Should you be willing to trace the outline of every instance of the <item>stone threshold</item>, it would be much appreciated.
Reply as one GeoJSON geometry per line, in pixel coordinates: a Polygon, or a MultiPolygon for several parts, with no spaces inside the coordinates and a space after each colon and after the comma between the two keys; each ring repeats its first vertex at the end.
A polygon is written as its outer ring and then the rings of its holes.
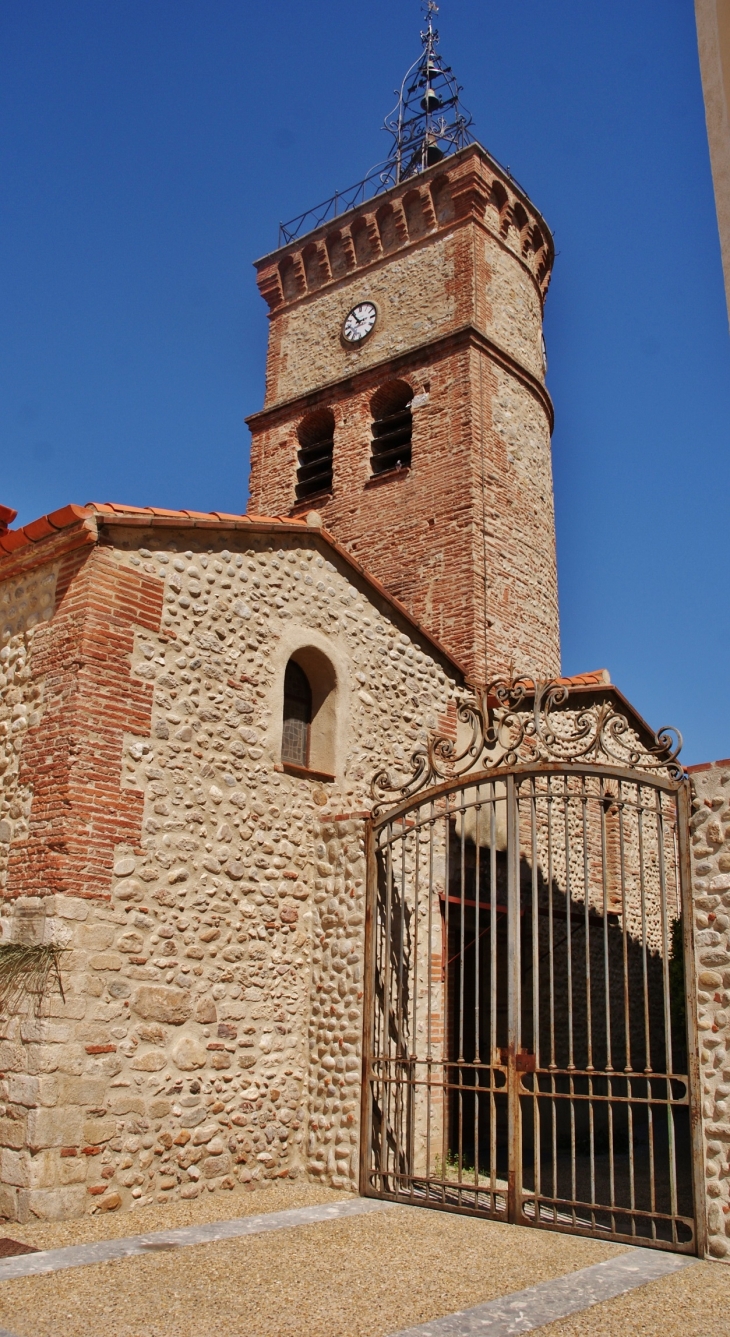
{"type": "Polygon", "coordinates": [[[632,1246],[627,1253],[499,1299],[396,1333],[392,1337],[510,1337],[532,1331],[671,1274],[698,1261],[693,1257],[632,1246]]]}

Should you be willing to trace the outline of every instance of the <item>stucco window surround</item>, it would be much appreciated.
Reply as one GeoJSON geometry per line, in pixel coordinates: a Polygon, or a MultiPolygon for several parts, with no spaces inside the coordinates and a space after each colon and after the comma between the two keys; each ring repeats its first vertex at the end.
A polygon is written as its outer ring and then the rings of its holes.
{"type": "Polygon", "coordinates": [[[348,666],[329,641],[310,629],[301,629],[282,640],[278,649],[272,713],[277,722],[278,732],[275,742],[277,767],[290,774],[331,782],[342,776],[347,747],[343,734],[347,715],[347,696],[348,666]],[[290,660],[305,673],[311,690],[311,721],[309,725],[308,758],[306,766],[284,759],[282,752],[284,725],[284,703],[286,671],[290,660]]]}

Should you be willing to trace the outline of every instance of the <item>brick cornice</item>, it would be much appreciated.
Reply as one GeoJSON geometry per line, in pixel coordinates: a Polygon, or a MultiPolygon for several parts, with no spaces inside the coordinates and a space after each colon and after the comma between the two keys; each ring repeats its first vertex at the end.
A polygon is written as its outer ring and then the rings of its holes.
{"type": "Polygon", "coordinates": [[[548,224],[516,181],[476,140],[456,154],[331,218],[299,237],[254,262],[259,290],[269,306],[269,320],[315,300],[324,292],[333,292],[372,272],[406,251],[416,250],[473,222],[517,262],[530,278],[543,308],[555,256],[553,239],[548,224]],[[356,257],[350,230],[363,223],[378,230],[374,220],[383,209],[391,209],[398,221],[399,245],[385,248],[378,239],[370,258],[356,257]],[[522,246],[515,246],[507,234],[513,210],[518,208],[539,234],[540,242],[529,262],[522,246]],[[427,204],[430,221],[426,235],[410,236],[403,211],[404,201],[415,192],[427,204]],[[454,216],[448,219],[437,216],[431,196],[430,186],[442,177],[448,181],[454,207],[454,216]],[[328,240],[335,235],[349,243],[351,262],[346,273],[334,275],[328,257],[328,240]],[[318,257],[316,282],[310,284],[303,252],[315,252],[318,257]],[[282,266],[289,266],[295,277],[293,290],[285,291],[282,266]],[[497,203],[500,224],[495,229],[487,207],[489,203],[497,203]],[[491,191],[498,183],[504,197],[502,204],[491,200],[491,191]],[[538,266],[537,255],[543,256],[538,266]]]}
{"type": "Polygon", "coordinates": [[[45,534],[34,543],[29,541],[12,553],[0,555],[0,582],[26,574],[37,567],[56,561],[75,549],[87,546],[93,546],[97,541],[97,527],[95,517],[89,512],[86,518],[70,527],[56,533],[45,534]]]}
{"type": "MultiPolygon", "coordinates": [[[[336,278],[330,278],[312,291],[306,291],[277,305],[267,311],[267,319],[272,323],[297,308],[315,303],[323,295],[351,286],[352,282],[386,267],[405,252],[412,253],[427,248],[437,240],[444,240],[462,231],[469,226],[475,226],[514,261],[519,265],[534,287],[543,311],[547,295],[524,257],[517,252],[500,233],[489,227],[484,217],[479,215],[472,207],[468,210],[420,237],[409,241],[386,253],[382,254],[336,278]]],[[[465,191],[461,198],[468,198],[465,191]]]]}
{"type": "Polygon", "coordinates": [[[501,180],[504,185],[539,223],[549,241],[552,259],[552,232],[544,217],[522,187],[479,141],[475,140],[462,149],[421,172],[354,206],[350,210],[335,216],[292,241],[262,256],[253,262],[257,270],[269,265],[301,249],[305,244],[322,239],[335,227],[345,227],[361,214],[375,211],[383,205],[406,194],[415,187],[427,185],[438,176],[446,174],[457,177],[461,167],[470,156],[476,156],[501,180]]]}
{"type": "Polygon", "coordinates": [[[554,426],[554,410],[551,398],[545,386],[507,351],[470,322],[459,327],[438,339],[430,339],[396,356],[390,356],[357,372],[350,372],[347,376],[330,379],[305,394],[267,406],[244,419],[251,430],[273,425],[279,416],[288,417],[294,408],[302,411],[328,397],[335,390],[356,391],[361,384],[369,382],[386,368],[392,373],[406,370],[411,364],[423,362],[424,353],[439,357],[463,347],[474,347],[485,353],[494,363],[515,376],[536,399],[545,412],[551,434],[554,426]]]}

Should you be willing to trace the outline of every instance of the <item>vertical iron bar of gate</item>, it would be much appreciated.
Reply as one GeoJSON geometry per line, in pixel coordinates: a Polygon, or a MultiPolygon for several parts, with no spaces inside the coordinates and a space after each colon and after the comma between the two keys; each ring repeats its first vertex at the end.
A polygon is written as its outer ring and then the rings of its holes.
{"type": "Polygon", "coordinates": [[[677,792],[677,826],[683,941],[685,999],[686,1006],[689,1101],[696,1252],[700,1258],[707,1254],[707,1225],[704,1192],[704,1153],[701,1117],[701,1089],[699,1063],[699,1039],[697,1027],[697,992],[693,922],[693,904],[689,840],[690,782],[685,778],[677,792]]]}
{"type": "Polygon", "coordinates": [[[475,1147],[475,1207],[479,1206],[479,1110],[481,1079],[481,1058],[479,1048],[479,1006],[480,1002],[479,955],[479,948],[481,917],[480,902],[480,878],[481,874],[480,857],[480,836],[479,823],[481,815],[481,784],[476,791],[475,818],[475,1051],[472,1056],[476,1066],[472,1068],[473,1104],[473,1147],[475,1147]]]}
{"type": "Polygon", "coordinates": [[[413,906],[414,925],[411,976],[412,976],[413,1010],[412,1024],[409,1039],[409,1050],[407,1055],[409,1083],[409,1193],[412,1200],[414,1196],[416,1160],[416,1147],[417,1129],[416,1120],[419,1089],[418,1040],[419,947],[421,834],[422,828],[422,812],[418,810],[414,823],[413,833],[414,851],[414,883],[413,906]]]}
{"type": "Polygon", "coordinates": [[[366,895],[364,941],[363,1026],[363,1045],[360,1138],[360,1193],[365,1195],[369,1187],[371,1149],[372,1145],[373,1063],[375,1012],[374,1000],[375,954],[375,919],[376,871],[375,831],[371,820],[366,827],[366,895]]]}
{"type": "MultiPolygon", "coordinates": [[[[606,1104],[608,1131],[609,1177],[610,1206],[615,1207],[615,1181],[613,1104],[611,1099],[613,1092],[613,1052],[611,1022],[611,981],[609,961],[608,918],[608,893],[609,885],[606,817],[606,800],[610,797],[605,779],[601,779],[602,802],[600,806],[603,943],[605,1028],[606,1032],[605,1049],[606,1057],[605,1064],[607,1100],[606,1104]]],[[[616,1231],[616,1217],[612,1211],[610,1216],[612,1233],[616,1231]]]]}
{"type": "Polygon", "coordinates": [[[655,803],[659,853],[659,877],[662,955],[662,986],[664,1017],[667,1131],[668,1135],[670,1204],[673,1243],[677,1244],[677,1230],[676,1219],[678,1212],[676,1154],[676,1133],[672,1095],[673,1050],[669,964],[671,939],[669,925],[668,891],[666,879],[666,855],[665,850],[663,796],[661,790],[655,790],[655,803]]]}
{"type": "Polygon", "coordinates": [[[490,961],[490,993],[489,1006],[490,1028],[490,1115],[489,1125],[490,1131],[490,1147],[489,1154],[491,1199],[493,1206],[496,1202],[497,1170],[497,1110],[495,1065],[501,1063],[502,1058],[497,1049],[497,905],[496,796],[496,785],[492,784],[492,801],[490,811],[489,899],[490,933],[489,939],[490,961]]]}
{"type": "MultiPolygon", "coordinates": [[[[638,807],[638,844],[640,879],[640,885],[642,889],[641,909],[642,959],[642,982],[645,1055],[647,1131],[649,1163],[650,1207],[652,1214],[656,1212],[656,1193],[654,1115],[651,1099],[653,1090],[651,1074],[654,1060],[651,1031],[647,936],[648,932],[645,889],[647,885],[646,862],[644,851],[644,803],[641,797],[638,807]]],[[[657,1238],[656,1221],[653,1216],[651,1226],[653,1239],[657,1238]]],[[[642,794],[638,785],[636,791],[642,794]]]]}
{"type": "MultiPolygon", "coordinates": [[[[626,849],[626,812],[630,810],[625,798],[627,783],[619,779],[619,860],[621,899],[623,1003],[624,1019],[624,1072],[626,1076],[625,1090],[629,1098],[626,1107],[629,1166],[629,1196],[631,1211],[631,1235],[636,1235],[636,1218],[633,1213],[636,1203],[636,1185],[635,1178],[633,1110],[630,1098],[633,1092],[631,1075],[633,1068],[631,1045],[631,1002],[629,972],[629,962],[626,849]]],[[[640,819],[642,797],[640,785],[632,784],[631,788],[636,806],[637,819],[640,819]]],[[[639,887],[640,904],[645,903],[646,887],[641,879],[639,887]]]]}
{"type": "Polygon", "coordinates": [[[397,1154],[398,1191],[403,1192],[403,1173],[410,1174],[408,1134],[408,1104],[409,1090],[406,1041],[408,1028],[407,985],[409,966],[406,957],[407,895],[406,866],[408,839],[408,821],[405,813],[401,820],[400,842],[399,899],[396,990],[395,999],[396,1055],[395,1070],[395,1084],[396,1102],[395,1107],[397,1154]]]}
{"type": "Polygon", "coordinates": [[[534,1214],[535,1225],[540,1223],[540,1201],[542,1190],[541,1163],[541,1108],[538,1096],[540,1081],[538,1073],[541,1065],[540,1036],[540,953],[539,930],[539,900],[540,868],[538,847],[537,800],[537,787],[535,775],[529,780],[531,880],[532,986],[532,1047],[534,1055],[534,1069],[532,1079],[533,1166],[534,1214]]]}
{"type": "Polygon", "coordinates": [[[550,1035],[550,1091],[552,1097],[550,1101],[551,1167],[552,1210],[554,1224],[558,1219],[556,1201],[558,1194],[557,1148],[557,1118],[556,1083],[555,1073],[557,1068],[555,1030],[555,964],[554,941],[554,891],[555,871],[553,825],[553,777],[548,773],[546,806],[547,814],[548,869],[548,928],[550,1035]]]}
{"type": "Polygon", "coordinates": [[[464,1113],[464,1022],[465,974],[466,959],[465,954],[466,880],[465,856],[466,844],[466,810],[463,790],[460,802],[461,831],[459,843],[460,877],[459,967],[458,1030],[458,1172],[459,1187],[458,1200],[460,1207],[463,1201],[461,1188],[464,1170],[464,1129],[463,1125],[464,1113]]]}
{"type": "Polygon", "coordinates": [[[430,1199],[431,1159],[432,1084],[433,1080],[433,990],[435,982],[433,976],[433,908],[434,886],[434,840],[435,812],[433,800],[429,803],[428,838],[428,867],[427,950],[426,976],[427,986],[427,1035],[426,1040],[427,1088],[426,1156],[427,1194],[430,1199]]]}
{"type": "Polygon", "coordinates": [[[450,1032],[452,1011],[451,1006],[451,988],[449,963],[450,924],[450,880],[451,858],[450,825],[450,795],[445,795],[444,829],[445,905],[442,926],[443,940],[442,944],[443,978],[442,1006],[443,1016],[442,1081],[443,1097],[441,1174],[442,1186],[442,1201],[446,1203],[446,1183],[448,1171],[451,1112],[451,1070],[448,1065],[452,1040],[450,1032]]]}
{"type": "MultiPolygon", "coordinates": [[[[384,1036],[383,1049],[384,1055],[383,1102],[383,1133],[381,1141],[381,1166],[384,1159],[386,1177],[390,1163],[390,1143],[391,1113],[393,1093],[393,1069],[391,1028],[392,990],[391,973],[393,887],[393,826],[390,822],[387,828],[388,838],[386,847],[385,872],[385,898],[384,915],[385,921],[383,959],[384,1036]]],[[[397,1164],[397,1143],[394,1149],[397,1164]]]]}
{"type": "MultiPolygon", "coordinates": [[[[582,775],[581,800],[583,866],[584,923],[586,1038],[586,1061],[588,1101],[590,1188],[590,1201],[593,1208],[596,1202],[595,1143],[594,1103],[592,1098],[594,1091],[593,1070],[593,1032],[592,1017],[590,911],[591,882],[589,856],[589,836],[588,813],[589,792],[586,783],[586,776],[582,775]]],[[[596,1213],[591,1209],[591,1224],[595,1230],[596,1224],[596,1213]]]]}
{"type": "Polygon", "coordinates": [[[520,839],[517,787],[514,774],[507,776],[507,962],[508,984],[508,1137],[509,1153],[508,1176],[508,1220],[515,1223],[522,1217],[522,1159],[521,1116],[519,1090],[520,1076],[517,1070],[517,1059],[521,1038],[520,1013],[520,889],[519,879],[520,839]]]}
{"type": "MultiPolygon", "coordinates": [[[[570,1166],[571,1200],[574,1205],[577,1195],[576,1161],[575,1087],[575,1079],[573,1011],[573,955],[572,932],[572,905],[573,901],[570,834],[571,800],[570,782],[568,776],[563,776],[563,810],[565,878],[566,932],[565,940],[566,962],[566,985],[568,1048],[568,1073],[570,1132],[570,1166]]],[[[571,1211],[573,1225],[577,1224],[575,1207],[573,1204],[571,1211]]]]}

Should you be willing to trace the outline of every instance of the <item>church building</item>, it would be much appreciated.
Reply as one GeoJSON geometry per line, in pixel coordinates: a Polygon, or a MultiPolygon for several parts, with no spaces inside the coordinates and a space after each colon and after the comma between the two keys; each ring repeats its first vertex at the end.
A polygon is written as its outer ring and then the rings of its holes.
{"type": "Polygon", "coordinates": [[[393,152],[364,182],[282,228],[279,248],[256,263],[258,287],[270,313],[264,406],[251,416],[250,505],[243,515],[104,503],[66,506],[21,528],[0,529],[0,1215],[11,1220],[58,1219],[304,1178],[339,1189],[694,1253],[730,1254],[726,1115],[721,1107],[730,980],[724,815],[730,771],[718,763],[689,780],[668,730],[655,735],[601,671],[561,680],[548,389],[542,317],[554,256],[550,228],[520,186],[473,137],[453,74],[440,56],[430,3],[422,52],[407,74],[392,118],[393,152]],[[695,1121],[703,1080],[711,1114],[695,1121]]]}

